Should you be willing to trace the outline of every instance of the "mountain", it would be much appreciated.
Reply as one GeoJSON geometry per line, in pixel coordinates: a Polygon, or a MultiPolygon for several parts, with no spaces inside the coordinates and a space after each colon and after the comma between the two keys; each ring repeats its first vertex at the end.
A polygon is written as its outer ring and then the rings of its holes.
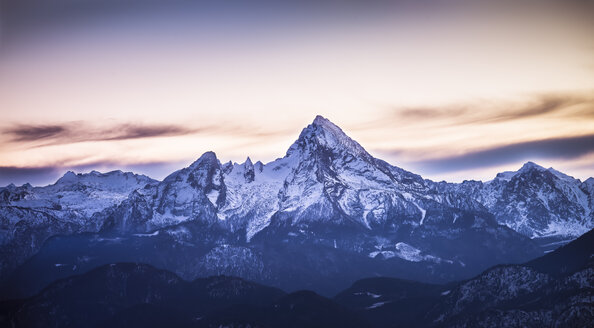
{"type": "Polygon", "coordinates": [[[561,277],[578,271],[586,267],[593,262],[594,246],[594,230],[590,230],[579,238],[551,253],[528,262],[526,265],[539,271],[555,277],[561,277]]]}
{"type": "Polygon", "coordinates": [[[594,308],[591,301],[594,296],[594,229],[583,236],[551,253],[521,265],[501,265],[490,268],[479,275],[465,281],[443,285],[428,284],[391,278],[371,278],[355,282],[351,287],[339,293],[334,300],[359,314],[377,327],[400,326],[435,327],[592,327],[594,316],[594,308]]]}
{"type": "Polygon", "coordinates": [[[594,229],[573,242],[537,259],[521,265],[497,265],[466,281],[443,284],[428,284],[414,281],[382,277],[359,280],[332,298],[327,298],[310,291],[299,291],[287,294],[279,290],[232,277],[221,276],[185,281],[173,273],[142,264],[122,263],[104,265],[81,275],[73,276],[53,283],[29,299],[0,302],[0,324],[5,326],[42,327],[159,327],[166,326],[189,327],[483,327],[592,327],[594,316],[592,301],[594,294],[594,229]]]}
{"type": "Polygon", "coordinates": [[[25,300],[0,303],[0,323],[22,327],[161,327],[165,326],[186,327],[218,327],[222,326],[255,327],[366,327],[365,323],[348,309],[312,292],[304,291],[288,294],[278,289],[264,286],[233,277],[219,276],[199,279],[189,282],[183,280],[173,273],[142,264],[118,263],[102,266],[84,274],[71,277],[53,283],[37,295],[25,300]]]}
{"type": "Polygon", "coordinates": [[[19,327],[89,327],[121,325],[127,322],[133,324],[147,316],[153,320],[148,326],[159,326],[158,323],[177,324],[184,326],[194,325],[201,317],[218,310],[238,304],[250,304],[254,306],[267,306],[286,294],[280,290],[231,277],[214,277],[199,279],[189,282],[183,280],[173,273],[155,268],[146,264],[119,263],[102,266],[84,274],[75,276],[58,281],[45,288],[41,293],[29,299],[21,301],[16,312],[4,312],[4,322],[8,321],[19,327]]]}
{"type": "Polygon", "coordinates": [[[594,308],[591,303],[594,296],[594,229],[575,241],[556,251],[523,265],[504,265],[487,270],[479,276],[462,283],[451,290],[428,312],[428,316],[432,321],[449,327],[486,326],[513,326],[536,327],[550,326],[565,327],[591,327],[594,320],[594,308]]]}
{"type": "Polygon", "coordinates": [[[68,174],[55,185],[73,180],[77,186],[70,197],[80,197],[79,210],[45,187],[39,188],[37,199],[46,199],[50,207],[18,202],[29,186],[4,188],[0,193],[6,201],[0,204],[1,218],[8,230],[20,231],[17,226],[34,226],[40,229],[26,229],[3,243],[3,263],[16,258],[15,264],[7,265],[0,286],[4,298],[30,296],[52,281],[114,262],[145,262],[171,271],[188,280],[211,275],[233,275],[293,291],[301,289],[312,289],[325,295],[332,295],[358,279],[381,275],[439,283],[468,278],[495,264],[524,262],[542,255],[543,251],[524,227],[542,230],[542,235],[554,235],[547,223],[554,219],[564,239],[575,238],[582,228],[574,229],[576,224],[592,228],[592,216],[582,207],[592,205],[592,184],[528,165],[516,173],[506,173],[490,182],[467,181],[460,184],[430,181],[374,157],[329,120],[319,116],[304,129],[282,158],[265,164],[248,159],[243,163],[221,163],[214,152],[207,152],[188,167],[172,173],[162,181],[115,172],[113,181],[95,178],[96,172],[85,175],[68,174]],[[546,195],[552,215],[541,211],[546,207],[536,195],[546,195]],[[32,238],[44,247],[28,247],[32,238]],[[124,176],[136,183],[122,184],[124,176]]]}
{"type": "Polygon", "coordinates": [[[19,187],[12,185],[0,189],[0,279],[4,277],[29,257],[37,252],[49,237],[60,234],[71,234],[84,231],[97,231],[101,225],[93,219],[93,215],[118,204],[127,198],[130,192],[156,182],[148,177],[127,172],[115,171],[103,174],[96,171],[85,174],[76,174],[69,171],[53,185],[42,187],[32,187],[29,183],[19,187]]]}
{"type": "MultiPolygon", "coordinates": [[[[425,323],[425,316],[428,309],[436,303],[441,297],[442,293],[446,292],[452,286],[435,284],[429,284],[415,281],[384,277],[362,279],[355,282],[349,287],[336,295],[333,300],[357,313],[368,322],[374,326],[381,327],[400,326],[404,327],[421,326],[425,323]]],[[[455,286],[455,282],[450,285],[455,286]]]]}
{"type": "Polygon", "coordinates": [[[437,188],[441,192],[463,192],[468,194],[487,208],[493,214],[499,222],[531,238],[556,237],[570,240],[590,230],[594,221],[593,202],[594,180],[590,178],[584,182],[566,175],[552,168],[546,169],[532,162],[526,162],[521,169],[515,172],[506,172],[500,173],[492,180],[485,183],[474,181],[466,181],[461,184],[449,184],[443,183],[437,188]]]}

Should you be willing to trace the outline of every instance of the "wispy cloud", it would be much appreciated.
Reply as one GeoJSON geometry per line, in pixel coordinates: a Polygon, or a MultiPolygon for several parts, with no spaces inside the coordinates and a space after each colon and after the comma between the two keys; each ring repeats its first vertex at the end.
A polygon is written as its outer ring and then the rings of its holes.
{"type": "Polygon", "coordinates": [[[512,144],[466,153],[461,155],[429,159],[410,163],[428,173],[439,173],[459,171],[496,166],[530,160],[547,159],[573,159],[594,152],[594,134],[584,136],[539,140],[512,144]]]}
{"type": "Polygon", "coordinates": [[[403,123],[433,122],[448,126],[457,125],[500,123],[523,119],[535,118],[540,116],[556,114],[567,117],[594,119],[594,91],[579,93],[554,93],[534,95],[524,101],[512,102],[500,102],[481,101],[432,107],[401,107],[389,109],[384,116],[375,121],[362,124],[355,128],[364,129],[388,124],[403,123]],[[578,110],[568,110],[576,107],[578,110]]]}
{"type": "Polygon", "coordinates": [[[266,128],[242,125],[224,124],[189,125],[173,124],[144,124],[130,123],[108,124],[100,127],[84,122],[66,122],[46,125],[42,124],[19,124],[1,129],[2,133],[9,136],[9,142],[16,143],[31,143],[37,146],[42,146],[93,141],[113,141],[190,135],[194,134],[201,135],[237,136],[242,137],[264,138],[291,133],[292,129],[266,128]]]}
{"type": "Polygon", "coordinates": [[[125,124],[116,124],[111,126],[99,128],[90,125],[83,122],[68,122],[64,123],[47,125],[35,125],[21,124],[3,129],[3,133],[10,136],[12,142],[48,142],[52,144],[71,143],[75,142],[92,141],[121,140],[182,135],[194,133],[197,130],[177,125],[148,125],[127,123],[125,124]]]}
{"type": "Polygon", "coordinates": [[[520,104],[516,106],[511,105],[510,108],[502,108],[480,115],[475,118],[471,117],[462,123],[488,123],[503,122],[536,117],[551,114],[560,114],[570,117],[582,117],[591,119],[594,118],[594,95],[590,94],[578,95],[546,94],[539,96],[525,104],[520,104]],[[562,112],[574,106],[581,106],[583,110],[575,112],[563,113],[562,112]]]}
{"type": "Polygon", "coordinates": [[[30,141],[34,141],[44,139],[54,138],[58,136],[66,134],[69,129],[62,125],[19,125],[2,131],[7,134],[12,136],[12,141],[23,142],[30,141]]]}
{"type": "Polygon", "coordinates": [[[150,125],[146,126],[142,125],[124,124],[123,125],[115,126],[115,131],[111,134],[101,130],[101,134],[105,137],[98,136],[96,140],[120,140],[133,139],[157,137],[182,135],[194,133],[196,130],[174,125],[150,125]]]}

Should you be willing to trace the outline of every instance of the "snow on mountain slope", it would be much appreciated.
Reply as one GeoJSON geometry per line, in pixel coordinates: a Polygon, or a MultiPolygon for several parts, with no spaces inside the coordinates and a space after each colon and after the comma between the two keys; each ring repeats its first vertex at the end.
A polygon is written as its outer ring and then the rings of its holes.
{"type": "Polygon", "coordinates": [[[115,171],[102,174],[96,171],[85,174],[76,174],[72,172],[68,172],[54,184],[43,187],[33,187],[28,184],[18,187],[11,185],[0,189],[0,254],[0,277],[38,250],[46,239],[57,234],[67,234],[86,231],[97,231],[100,225],[92,217],[104,210],[117,205],[126,200],[131,192],[156,182],[148,177],[127,172],[115,171]]]}
{"type": "Polygon", "coordinates": [[[375,159],[356,142],[350,138],[338,127],[323,117],[317,116],[313,123],[304,129],[297,140],[288,150],[285,160],[296,164],[285,180],[279,195],[281,212],[287,213],[284,217],[291,220],[291,225],[316,221],[332,221],[337,224],[356,225],[370,229],[375,226],[384,225],[397,213],[406,216],[408,220],[420,225],[425,217],[427,205],[431,200],[419,193],[428,189],[416,175],[394,167],[382,161],[375,159]]]}
{"type": "Polygon", "coordinates": [[[115,230],[123,233],[132,232],[137,233],[150,232],[157,229],[182,223],[188,221],[198,220],[208,225],[214,224],[218,222],[216,214],[217,208],[225,202],[226,194],[226,187],[222,180],[222,172],[220,164],[214,152],[207,152],[188,167],[177,171],[166,177],[163,181],[135,191],[124,201],[116,207],[108,209],[100,214],[98,220],[103,222],[102,231],[115,230]]]}
{"type": "Polygon", "coordinates": [[[467,195],[481,204],[496,217],[499,222],[523,234],[532,238],[554,237],[561,238],[576,238],[594,227],[594,217],[592,197],[594,188],[589,184],[564,174],[552,168],[546,169],[532,162],[527,162],[518,171],[498,173],[494,180],[483,183],[479,181],[465,181],[459,184],[440,183],[435,185],[437,193],[442,194],[467,195]]]}
{"type": "Polygon", "coordinates": [[[225,164],[223,180],[227,188],[227,199],[218,212],[218,217],[225,222],[232,231],[244,230],[248,241],[257,233],[268,225],[273,214],[280,210],[279,193],[283,185],[285,178],[293,168],[294,164],[289,159],[283,158],[264,165],[258,161],[254,167],[249,158],[242,164],[225,164]]]}
{"type": "Polygon", "coordinates": [[[410,220],[419,223],[425,218],[424,199],[413,191],[403,193],[402,187],[414,180],[417,184],[423,180],[412,174],[389,165],[372,157],[357,143],[344,134],[339,128],[325,118],[317,117],[312,124],[304,129],[298,139],[289,149],[286,156],[266,164],[259,163],[253,164],[249,158],[243,164],[231,163],[221,164],[214,153],[207,153],[189,167],[174,173],[154,187],[137,192],[142,201],[124,202],[121,207],[138,208],[139,203],[147,204],[148,212],[139,209],[136,213],[142,213],[143,219],[129,217],[136,211],[120,210],[119,226],[126,222],[144,222],[133,231],[145,231],[191,220],[207,221],[211,224],[217,222],[234,232],[242,231],[247,241],[272,222],[273,215],[290,220],[289,224],[296,224],[312,221],[325,221],[332,220],[337,224],[353,224],[370,229],[372,225],[385,222],[393,211],[409,212],[410,220]]]}
{"type": "Polygon", "coordinates": [[[54,184],[43,187],[33,187],[27,184],[20,187],[10,186],[0,189],[0,204],[4,206],[14,206],[43,209],[51,209],[74,212],[82,217],[90,217],[92,214],[119,203],[126,198],[131,191],[143,187],[147,184],[157,182],[148,177],[127,172],[117,171],[102,173],[95,171],[85,174],[79,174],[69,171],[54,184]]]}
{"type": "Polygon", "coordinates": [[[533,163],[529,162],[507,179],[496,179],[486,184],[481,197],[486,200],[484,204],[490,211],[494,213],[500,222],[509,226],[515,230],[534,238],[538,237],[555,235],[577,237],[591,229],[594,224],[591,205],[589,201],[589,191],[582,190],[580,181],[550,168],[546,169],[533,163]]]}
{"type": "Polygon", "coordinates": [[[594,212],[594,178],[589,178],[580,184],[580,188],[588,197],[588,205],[591,217],[594,212]]]}
{"type": "Polygon", "coordinates": [[[286,156],[266,164],[259,163],[253,164],[249,158],[243,164],[231,163],[221,164],[213,152],[206,153],[189,167],[172,174],[159,184],[146,190],[138,191],[136,196],[144,200],[122,203],[119,227],[125,222],[143,222],[134,231],[143,232],[191,220],[199,220],[210,224],[219,223],[234,232],[241,231],[248,241],[256,234],[276,220],[276,224],[300,225],[310,222],[324,222],[340,225],[349,225],[369,229],[390,224],[394,227],[398,222],[392,222],[396,216],[416,226],[431,218],[426,209],[442,207],[437,199],[422,194],[430,189],[420,177],[373,158],[357,143],[344,134],[339,128],[325,118],[317,117],[312,124],[304,129],[297,140],[288,150],[286,156]],[[139,204],[147,204],[147,212],[137,208],[139,204]],[[141,213],[143,218],[129,218],[133,213],[141,213]],[[136,207],[137,211],[123,209],[136,207]]]}

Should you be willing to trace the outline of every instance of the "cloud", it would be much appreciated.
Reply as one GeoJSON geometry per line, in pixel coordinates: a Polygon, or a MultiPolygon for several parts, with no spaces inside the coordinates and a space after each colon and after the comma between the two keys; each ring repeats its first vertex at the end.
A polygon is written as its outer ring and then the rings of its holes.
{"type": "Polygon", "coordinates": [[[468,153],[462,155],[424,160],[410,163],[428,173],[439,173],[460,171],[495,166],[523,161],[542,159],[573,159],[594,152],[594,134],[584,136],[561,138],[548,139],[518,143],[501,146],[468,153]]]}
{"type": "Polygon", "coordinates": [[[275,136],[285,135],[295,132],[289,128],[263,128],[259,126],[253,126],[221,123],[217,124],[194,125],[190,122],[186,125],[176,124],[151,124],[123,123],[106,125],[99,127],[80,121],[44,125],[26,124],[19,124],[0,130],[5,135],[9,137],[8,142],[34,144],[35,147],[93,141],[113,141],[191,135],[212,135],[264,139],[275,136]]]}
{"type": "Polygon", "coordinates": [[[541,95],[527,104],[518,106],[517,108],[505,109],[499,111],[495,111],[490,115],[485,115],[469,122],[473,123],[480,122],[488,123],[489,122],[502,122],[534,117],[560,112],[572,106],[581,105],[585,106],[590,109],[589,111],[569,114],[571,116],[585,116],[589,118],[594,118],[594,97],[587,95],[541,95]]]}
{"type": "Polygon", "coordinates": [[[508,103],[502,102],[479,102],[458,104],[436,107],[423,107],[391,108],[385,116],[376,121],[360,125],[359,129],[371,128],[387,124],[406,123],[415,124],[419,122],[434,121],[448,126],[474,124],[484,124],[506,122],[523,119],[533,118],[550,114],[558,114],[568,117],[581,117],[594,120],[594,91],[590,92],[565,94],[555,93],[535,95],[523,102],[508,103]],[[564,112],[574,106],[580,106],[581,110],[564,112]]]}
{"type": "Polygon", "coordinates": [[[41,142],[45,144],[58,144],[91,141],[121,140],[184,135],[194,133],[196,130],[178,125],[154,125],[132,124],[130,123],[113,125],[108,127],[98,128],[89,125],[82,122],[66,122],[66,123],[47,125],[35,125],[21,124],[4,129],[3,133],[10,136],[10,141],[15,142],[41,142]]]}
{"type": "MultiPolygon", "coordinates": [[[[114,127],[116,129],[111,137],[109,133],[104,133],[105,137],[100,136],[95,140],[120,140],[133,139],[157,137],[182,135],[194,133],[196,131],[191,129],[180,126],[172,125],[150,125],[146,126],[144,125],[125,124],[114,127]]],[[[103,133],[106,131],[100,131],[103,133]]]]}
{"type": "Polygon", "coordinates": [[[459,108],[409,108],[398,110],[396,114],[400,118],[408,120],[427,119],[435,118],[452,117],[458,117],[463,115],[469,112],[469,108],[461,107],[459,108]]]}
{"type": "Polygon", "coordinates": [[[4,130],[3,132],[12,136],[12,141],[33,141],[42,139],[53,138],[65,133],[69,130],[66,127],[58,125],[20,125],[15,127],[4,130]]]}

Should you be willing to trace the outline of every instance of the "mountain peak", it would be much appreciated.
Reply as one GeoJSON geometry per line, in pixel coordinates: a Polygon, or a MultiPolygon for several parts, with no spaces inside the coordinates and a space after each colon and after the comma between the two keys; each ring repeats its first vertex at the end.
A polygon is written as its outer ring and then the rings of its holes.
{"type": "Polygon", "coordinates": [[[247,183],[254,181],[255,177],[254,166],[249,156],[247,158],[243,165],[244,170],[244,174],[245,180],[247,183]]]}
{"type": "Polygon", "coordinates": [[[312,124],[319,125],[323,125],[330,124],[334,126],[336,125],[329,120],[321,115],[317,115],[312,123],[312,124]]]}
{"type": "Polygon", "coordinates": [[[192,163],[192,164],[188,167],[193,169],[201,165],[201,164],[208,163],[214,164],[218,163],[218,160],[216,154],[212,151],[207,151],[199,157],[196,161],[192,163]]]}
{"type": "MultiPolygon", "coordinates": [[[[514,177],[514,176],[528,172],[532,170],[535,170],[541,172],[548,171],[545,168],[531,161],[527,161],[529,162],[524,163],[522,167],[519,170],[515,171],[509,171],[501,172],[496,175],[496,179],[508,181],[514,177]]],[[[552,169],[552,168],[548,170],[549,171],[553,170],[552,169]]]]}
{"type": "Polygon", "coordinates": [[[372,158],[363,147],[344,133],[342,129],[323,116],[317,115],[312,123],[303,129],[298,139],[290,148],[287,153],[289,156],[297,150],[302,150],[309,149],[310,151],[320,147],[330,149],[334,151],[346,151],[353,155],[363,157],[367,159],[372,158]]]}
{"type": "Polygon", "coordinates": [[[547,170],[545,168],[531,161],[529,161],[525,163],[519,171],[520,172],[524,172],[529,170],[534,169],[541,171],[547,170]]]}
{"type": "Polygon", "coordinates": [[[56,182],[57,184],[62,183],[75,182],[77,179],[77,174],[72,171],[68,171],[56,182]]]}
{"type": "Polygon", "coordinates": [[[317,115],[311,125],[332,133],[335,137],[342,139],[347,138],[345,139],[350,139],[342,130],[342,129],[332,122],[326,118],[320,115],[317,115]]]}
{"type": "Polygon", "coordinates": [[[246,167],[254,166],[253,165],[253,164],[249,156],[246,159],[246,160],[243,165],[246,167]]]}

